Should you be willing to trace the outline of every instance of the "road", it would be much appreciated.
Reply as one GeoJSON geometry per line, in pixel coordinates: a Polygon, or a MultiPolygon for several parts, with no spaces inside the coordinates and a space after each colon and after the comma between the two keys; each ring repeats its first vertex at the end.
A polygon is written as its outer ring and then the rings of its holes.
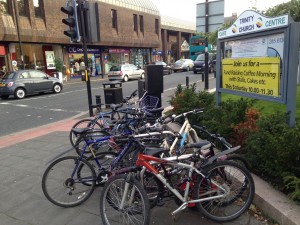
{"type": "MultiPolygon", "coordinates": [[[[57,94],[46,94],[30,96],[20,100],[15,99],[11,97],[6,100],[0,100],[0,136],[8,135],[13,133],[51,123],[78,115],[87,115],[88,111],[87,89],[85,82],[78,81],[74,83],[68,83],[64,85],[63,93],[57,94]]],[[[198,90],[204,90],[204,82],[201,81],[201,74],[195,74],[191,71],[188,72],[179,72],[164,76],[164,92],[162,95],[162,106],[165,107],[169,105],[168,101],[173,94],[178,84],[186,85],[186,77],[189,77],[189,83],[191,84],[196,82],[198,90]]],[[[101,95],[102,102],[104,102],[104,92],[102,83],[108,80],[102,81],[91,81],[92,99],[95,104],[95,95],[101,95]]],[[[138,80],[134,80],[122,84],[123,97],[130,95],[135,89],[138,89],[138,80]]],[[[215,88],[215,80],[211,74],[210,84],[209,88],[215,88]]]]}

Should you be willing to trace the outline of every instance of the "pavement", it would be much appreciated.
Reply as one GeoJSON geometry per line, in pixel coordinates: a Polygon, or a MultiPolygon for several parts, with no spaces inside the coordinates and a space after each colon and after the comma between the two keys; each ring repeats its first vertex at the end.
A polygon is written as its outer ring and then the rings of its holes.
{"type": "MultiPolygon", "coordinates": [[[[101,187],[97,188],[89,199],[81,205],[73,208],[61,208],[49,202],[43,194],[41,186],[42,176],[47,166],[47,163],[59,154],[71,148],[69,140],[69,132],[72,127],[81,117],[75,117],[9,135],[0,137],[0,225],[63,225],[101,224],[99,208],[99,200],[101,191],[101,187]]],[[[186,209],[173,218],[170,213],[175,210],[177,205],[172,201],[168,201],[163,207],[156,207],[151,210],[151,224],[160,225],[164,224],[181,225],[197,225],[195,224],[212,225],[220,224],[229,225],[257,225],[270,224],[264,219],[260,219],[269,217],[275,224],[286,225],[300,225],[300,206],[289,200],[286,196],[272,188],[269,184],[253,174],[256,188],[256,192],[253,203],[258,208],[262,211],[263,217],[253,215],[253,211],[250,210],[234,221],[227,223],[216,223],[206,219],[198,212],[192,210],[186,209]]],[[[76,155],[75,151],[69,151],[67,155],[76,155]]]]}

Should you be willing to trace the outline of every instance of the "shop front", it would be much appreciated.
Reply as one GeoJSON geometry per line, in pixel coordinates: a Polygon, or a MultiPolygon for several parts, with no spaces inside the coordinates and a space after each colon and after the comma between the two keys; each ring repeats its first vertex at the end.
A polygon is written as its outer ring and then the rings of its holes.
{"type": "Polygon", "coordinates": [[[110,48],[106,47],[108,48],[104,48],[102,52],[103,52],[103,59],[104,69],[104,73],[107,74],[112,66],[115,65],[129,63],[130,57],[130,49],[128,48],[110,48]]]}
{"type": "Polygon", "coordinates": [[[80,71],[85,69],[86,68],[90,70],[91,72],[91,76],[96,76],[102,74],[101,69],[101,49],[97,47],[88,47],[87,50],[88,61],[88,65],[85,65],[84,54],[82,46],[67,46],[67,50],[69,61],[69,62],[67,66],[70,70],[70,73],[71,77],[81,77],[81,75],[80,71]]]}
{"type": "Polygon", "coordinates": [[[62,49],[60,45],[52,45],[34,44],[30,44],[22,43],[22,46],[18,43],[10,43],[9,46],[10,59],[11,65],[7,65],[7,70],[34,69],[40,70],[46,73],[50,74],[56,71],[55,59],[60,59],[63,61],[62,53],[62,49]],[[23,59],[22,57],[23,54],[23,59]]]}
{"type": "MultiPolygon", "coordinates": [[[[7,67],[6,53],[6,49],[5,45],[0,45],[0,71],[2,71],[6,72],[8,68],[7,67]]],[[[1,73],[0,75],[1,77],[1,73]]]]}
{"type": "Polygon", "coordinates": [[[133,64],[141,68],[144,68],[146,64],[148,64],[149,63],[151,58],[150,53],[150,49],[135,48],[131,48],[130,51],[131,64],[133,64]]]}

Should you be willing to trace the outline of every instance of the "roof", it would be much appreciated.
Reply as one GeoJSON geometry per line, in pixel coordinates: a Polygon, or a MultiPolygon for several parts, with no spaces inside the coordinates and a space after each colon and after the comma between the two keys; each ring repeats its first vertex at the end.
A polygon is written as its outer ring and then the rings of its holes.
{"type": "Polygon", "coordinates": [[[160,16],[159,15],[159,11],[157,7],[153,2],[152,0],[97,0],[97,1],[109,4],[114,5],[121,7],[127,8],[132,10],[136,10],[138,11],[147,13],[160,16]]]}
{"type": "Polygon", "coordinates": [[[162,28],[167,27],[181,28],[180,29],[181,31],[181,29],[190,31],[192,33],[196,33],[196,23],[195,23],[181,19],[167,16],[163,15],[161,15],[161,22],[162,28]]]}

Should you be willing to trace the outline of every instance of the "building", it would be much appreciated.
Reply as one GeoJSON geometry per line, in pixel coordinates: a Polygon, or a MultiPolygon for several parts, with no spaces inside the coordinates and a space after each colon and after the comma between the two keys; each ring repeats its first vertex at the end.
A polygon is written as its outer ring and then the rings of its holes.
{"type": "MultiPolygon", "coordinates": [[[[88,54],[89,62],[88,67],[93,69],[93,75],[107,73],[111,65],[115,63],[132,63],[142,67],[147,63],[151,61],[160,59],[169,62],[188,56],[184,53],[188,48],[187,44],[182,45],[195,31],[195,29],[187,29],[188,25],[179,21],[173,19],[161,17],[157,8],[151,0],[89,0],[97,6],[100,35],[100,39],[97,43],[88,43],[88,54]]],[[[67,16],[59,10],[61,7],[66,5],[66,0],[0,0],[0,70],[10,70],[26,68],[39,69],[44,71],[49,74],[55,71],[55,59],[61,59],[67,67],[70,67],[73,74],[78,70],[77,63],[82,65],[83,57],[83,52],[81,44],[72,44],[67,36],[62,33],[69,28],[61,22],[67,16]]]]}

